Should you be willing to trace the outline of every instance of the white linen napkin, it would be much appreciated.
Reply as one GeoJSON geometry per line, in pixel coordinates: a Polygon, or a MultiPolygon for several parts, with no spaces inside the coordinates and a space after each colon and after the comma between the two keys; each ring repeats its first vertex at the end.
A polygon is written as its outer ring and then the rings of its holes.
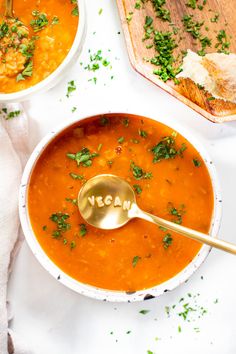
{"type": "Polygon", "coordinates": [[[23,107],[19,104],[9,104],[6,111],[5,107],[0,105],[0,354],[22,354],[27,352],[26,349],[14,342],[14,334],[8,331],[8,321],[9,315],[7,309],[7,284],[12,262],[20,243],[19,238],[18,194],[20,181],[23,167],[25,163],[28,152],[27,144],[28,140],[28,130],[27,117],[23,111],[23,107]],[[20,110],[20,113],[15,113],[16,117],[11,118],[10,112],[15,112],[20,110]]]}

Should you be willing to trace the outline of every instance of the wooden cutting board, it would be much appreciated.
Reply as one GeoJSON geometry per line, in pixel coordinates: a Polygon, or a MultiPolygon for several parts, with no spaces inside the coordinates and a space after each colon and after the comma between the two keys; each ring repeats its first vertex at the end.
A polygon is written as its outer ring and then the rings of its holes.
{"type": "MultiPolygon", "coordinates": [[[[125,37],[130,60],[132,65],[136,71],[202,115],[213,122],[222,122],[236,120],[236,104],[217,99],[213,100],[209,100],[210,94],[206,94],[200,89],[190,80],[181,80],[180,84],[176,85],[169,79],[165,84],[158,76],[153,74],[153,70],[158,68],[148,62],[143,58],[150,58],[156,55],[154,48],[148,49],[146,47],[151,41],[143,42],[145,18],[149,16],[153,18],[153,28],[166,32],[173,30],[169,22],[160,19],[156,17],[153,7],[150,1],[142,5],[140,9],[135,9],[136,0],[117,0],[118,7],[124,32],[125,37]]],[[[185,14],[194,16],[194,20],[204,21],[204,26],[202,26],[201,33],[212,39],[212,46],[206,49],[207,53],[216,52],[215,46],[217,33],[221,30],[225,30],[230,42],[230,52],[236,53],[236,0],[208,0],[202,11],[198,9],[194,10],[186,6],[187,0],[166,0],[165,7],[170,10],[172,23],[176,26],[183,29],[182,19],[185,14]],[[216,14],[220,14],[217,22],[210,21],[216,14]],[[208,26],[208,31],[204,28],[208,26]]],[[[190,49],[195,52],[202,47],[194,40],[190,34],[182,31],[184,39],[178,43],[178,47],[175,51],[175,57],[182,51],[190,49]]],[[[198,4],[202,4],[202,0],[198,0],[198,4]]]]}

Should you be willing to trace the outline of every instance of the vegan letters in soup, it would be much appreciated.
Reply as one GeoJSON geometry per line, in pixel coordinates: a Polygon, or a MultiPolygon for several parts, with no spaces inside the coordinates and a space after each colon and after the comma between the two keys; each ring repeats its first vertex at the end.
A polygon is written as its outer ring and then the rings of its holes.
{"type": "Polygon", "coordinates": [[[6,93],[17,92],[33,86],[47,77],[60,65],[67,55],[73,43],[78,25],[78,11],[77,0],[14,0],[14,18],[7,18],[3,16],[5,0],[0,0],[0,93],[6,93]]]}
{"type": "MultiPolygon", "coordinates": [[[[185,268],[199,252],[201,245],[197,242],[140,219],[134,219],[122,228],[114,230],[100,230],[86,224],[79,213],[77,203],[78,192],[85,181],[99,174],[113,174],[124,178],[132,185],[137,197],[137,203],[143,210],[175,222],[206,233],[209,232],[213,209],[213,191],[210,177],[205,163],[191,143],[165,125],[148,119],[132,116],[127,117],[113,115],[97,117],[74,124],[51,142],[37,161],[31,176],[28,191],[28,206],[30,221],[39,244],[54,263],[70,276],[81,282],[101,288],[116,290],[133,291],[152,287],[169,279],[185,268]]],[[[99,202],[101,208],[105,204],[116,203],[108,198],[96,201],[91,198],[90,204],[99,202]]]]}

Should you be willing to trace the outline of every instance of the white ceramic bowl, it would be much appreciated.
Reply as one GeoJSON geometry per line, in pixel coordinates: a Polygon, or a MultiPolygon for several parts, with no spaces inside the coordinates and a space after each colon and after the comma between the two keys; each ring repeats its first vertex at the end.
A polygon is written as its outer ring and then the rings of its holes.
{"type": "Polygon", "coordinates": [[[79,21],[77,30],[75,38],[71,48],[65,59],[63,61],[57,68],[57,69],[53,72],[46,78],[35,85],[26,89],[17,92],[9,93],[0,93],[0,102],[8,103],[11,102],[17,102],[27,100],[37,93],[45,91],[55,86],[58,82],[71,67],[72,64],[78,59],[78,55],[81,53],[86,31],[86,13],[85,4],[84,0],[78,0],[79,16],[79,21]]]}
{"type": "MultiPolygon", "coordinates": [[[[29,159],[24,171],[20,188],[19,207],[21,224],[27,241],[34,255],[45,269],[56,279],[68,287],[81,294],[97,299],[105,301],[123,302],[140,301],[153,298],[158,296],[175,288],[187,280],[202,263],[206,258],[212,248],[204,244],[191,263],[175,276],[163,283],[148,289],[130,293],[130,292],[107,290],[84,284],[72,278],[62,271],[59,267],[54,264],[41,247],[36,238],[32,229],[27,208],[27,195],[30,178],[35,165],[42,153],[53,140],[66,129],[79,121],[91,118],[90,116],[73,122],[65,124],[54,131],[50,132],[37,146],[29,159]]],[[[205,162],[211,178],[214,194],[214,208],[210,232],[213,237],[217,236],[219,229],[221,217],[221,199],[219,185],[214,165],[204,148],[188,133],[183,135],[197,150],[205,162]]],[[[119,115],[129,116],[129,114],[113,113],[119,115]]],[[[111,116],[110,112],[107,116],[111,116]]]]}

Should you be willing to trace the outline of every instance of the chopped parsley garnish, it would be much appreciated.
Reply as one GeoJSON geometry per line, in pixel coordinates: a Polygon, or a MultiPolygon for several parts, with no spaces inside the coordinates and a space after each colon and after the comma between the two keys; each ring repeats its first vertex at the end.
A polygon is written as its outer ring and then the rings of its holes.
{"type": "Polygon", "coordinates": [[[82,150],[74,154],[72,153],[67,153],[66,156],[71,159],[76,161],[79,168],[80,164],[81,165],[84,167],[90,167],[92,164],[92,160],[95,156],[96,157],[100,155],[97,153],[91,153],[89,149],[87,148],[83,148],[82,150]]]}
{"type": "Polygon", "coordinates": [[[133,12],[129,12],[127,18],[126,16],[127,23],[130,23],[132,19],[133,15],[133,12]]]}
{"type": "Polygon", "coordinates": [[[194,39],[196,39],[200,37],[201,35],[200,30],[204,23],[204,21],[200,22],[193,19],[193,15],[184,15],[182,19],[182,20],[184,27],[185,31],[191,34],[194,39]]]}
{"type": "Polygon", "coordinates": [[[34,32],[38,32],[42,30],[47,26],[49,22],[45,13],[40,13],[39,11],[35,10],[32,13],[32,14],[34,17],[34,19],[30,21],[30,24],[34,32]]]}
{"type": "Polygon", "coordinates": [[[230,42],[228,40],[225,30],[220,30],[218,34],[217,35],[217,41],[218,41],[215,46],[216,49],[217,47],[217,52],[227,54],[229,54],[229,50],[228,49],[230,46],[230,42]]]}
{"type": "Polygon", "coordinates": [[[192,160],[195,167],[200,167],[201,165],[201,161],[198,160],[198,159],[194,159],[192,160]]]}
{"type": "MultiPolygon", "coordinates": [[[[149,16],[146,16],[145,20],[144,29],[145,33],[144,34],[144,38],[143,36],[142,41],[144,41],[150,39],[152,34],[153,34],[154,30],[153,25],[152,27],[153,22],[153,18],[149,16]]],[[[153,46],[152,43],[151,46],[153,46]]]]}
{"type": "Polygon", "coordinates": [[[135,144],[139,144],[140,141],[138,139],[133,138],[129,140],[131,141],[129,142],[131,142],[135,144]]]}
{"type": "Polygon", "coordinates": [[[187,1],[186,6],[192,8],[192,9],[196,9],[197,5],[197,0],[188,0],[188,3],[187,1]]]}
{"type": "Polygon", "coordinates": [[[71,203],[75,205],[77,205],[77,200],[75,197],[74,199],[70,198],[65,198],[66,201],[71,203]]]}
{"type": "Polygon", "coordinates": [[[199,50],[197,51],[198,55],[203,56],[207,53],[205,51],[206,47],[211,47],[211,40],[206,36],[204,37],[202,37],[199,39],[202,47],[201,50],[199,50]]]}
{"type": "Polygon", "coordinates": [[[87,234],[87,229],[86,225],[82,223],[83,224],[78,225],[80,226],[80,236],[83,237],[87,234]]]}
{"type": "Polygon", "coordinates": [[[67,91],[66,97],[69,98],[72,92],[76,90],[76,88],[74,80],[68,82],[67,91]]]}
{"type": "Polygon", "coordinates": [[[136,10],[137,9],[140,9],[141,7],[141,0],[137,0],[134,6],[136,10]]]}
{"type": "Polygon", "coordinates": [[[71,225],[67,222],[65,221],[70,217],[68,213],[57,212],[59,213],[55,213],[50,216],[50,220],[57,224],[57,229],[52,232],[53,239],[54,238],[60,238],[64,232],[68,231],[71,227],[71,225]]]}
{"type": "Polygon", "coordinates": [[[70,248],[71,250],[75,248],[76,246],[76,242],[75,241],[71,241],[70,246],[70,248]]]}
{"type": "Polygon", "coordinates": [[[209,20],[213,23],[217,23],[219,19],[219,15],[217,12],[214,17],[209,20]]]}
{"type": "Polygon", "coordinates": [[[172,159],[178,156],[182,157],[183,153],[186,149],[187,148],[185,144],[183,143],[179,149],[176,147],[175,138],[175,133],[174,135],[172,134],[171,136],[165,137],[156,145],[150,151],[154,154],[153,163],[156,163],[166,159],[172,159]]]}
{"type": "Polygon", "coordinates": [[[122,144],[124,141],[126,139],[122,136],[123,137],[119,137],[117,140],[119,144],[122,144]]]}
{"type": "Polygon", "coordinates": [[[135,191],[137,194],[141,194],[142,193],[142,189],[140,185],[136,184],[133,185],[135,191]]]}
{"type": "Polygon", "coordinates": [[[140,310],[139,313],[145,315],[150,312],[150,310],[144,309],[142,310],[140,310]]]}
{"type": "Polygon", "coordinates": [[[82,175],[77,174],[73,173],[68,174],[71,175],[69,176],[76,180],[80,180],[84,179],[84,176],[82,175]]]}
{"type": "Polygon", "coordinates": [[[148,135],[146,131],[140,129],[139,131],[139,135],[144,138],[146,138],[148,135]]]}
{"type": "Polygon", "coordinates": [[[54,25],[59,24],[59,18],[56,16],[55,15],[52,19],[52,20],[51,24],[54,25]]]}
{"type": "Polygon", "coordinates": [[[129,125],[129,119],[128,118],[124,118],[122,121],[123,125],[126,127],[130,126],[129,125]]]}
{"type": "Polygon", "coordinates": [[[181,204],[179,208],[174,207],[173,203],[169,202],[167,207],[169,214],[173,216],[173,217],[172,221],[176,223],[177,224],[182,224],[182,218],[185,213],[186,213],[185,206],[184,204],[181,204]]]}
{"type": "Polygon", "coordinates": [[[163,238],[162,243],[163,241],[163,245],[165,249],[169,249],[168,248],[172,243],[173,239],[170,233],[167,233],[163,238]]]}
{"type": "Polygon", "coordinates": [[[141,258],[140,256],[134,256],[132,262],[132,266],[135,267],[136,267],[136,266],[138,262],[141,258]]]}
{"type": "Polygon", "coordinates": [[[144,179],[148,179],[152,178],[152,173],[150,172],[144,172],[142,168],[134,164],[136,163],[132,162],[131,163],[130,168],[133,174],[133,177],[137,180],[144,179]]]}
{"type": "Polygon", "coordinates": [[[167,21],[171,22],[170,11],[166,8],[163,6],[166,4],[166,0],[151,0],[157,17],[163,20],[163,21],[167,21]]]}
{"type": "Polygon", "coordinates": [[[25,67],[25,68],[22,72],[17,75],[16,80],[18,82],[24,80],[25,80],[26,77],[31,77],[33,72],[33,63],[34,62],[30,61],[28,62],[24,65],[25,67]]]}
{"type": "Polygon", "coordinates": [[[153,71],[154,74],[159,76],[159,78],[165,82],[169,79],[174,79],[180,71],[180,67],[175,68],[173,64],[174,64],[175,60],[173,56],[173,52],[177,45],[174,38],[172,36],[172,32],[167,32],[155,31],[154,40],[155,49],[159,54],[150,60],[152,64],[161,67],[153,71]]]}
{"type": "Polygon", "coordinates": [[[75,4],[75,6],[73,10],[71,12],[72,15],[75,16],[79,16],[79,13],[77,0],[71,0],[71,3],[74,4],[75,4]]]}
{"type": "Polygon", "coordinates": [[[99,120],[99,124],[102,126],[106,126],[110,124],[110,122],[109,118],[108,118],[104,116],[102,116],[99,120]]]}
{"type": "Polygon", "coordinates": [[[47,225],[44,225],[42,228],[43,231],[46,231],[47,229],[47,225]]]}

